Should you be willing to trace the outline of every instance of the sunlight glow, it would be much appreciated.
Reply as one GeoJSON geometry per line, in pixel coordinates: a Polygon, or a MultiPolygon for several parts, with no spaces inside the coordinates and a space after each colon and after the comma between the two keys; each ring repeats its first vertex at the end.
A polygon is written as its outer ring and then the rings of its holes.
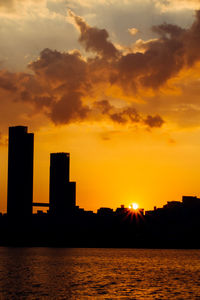
{"type": "Polygon", "coordinates": [[[137,210],[138,208],[138,204],[136,203],[134,203],[130,205],[129,208],[130,209],[137,210]]]}

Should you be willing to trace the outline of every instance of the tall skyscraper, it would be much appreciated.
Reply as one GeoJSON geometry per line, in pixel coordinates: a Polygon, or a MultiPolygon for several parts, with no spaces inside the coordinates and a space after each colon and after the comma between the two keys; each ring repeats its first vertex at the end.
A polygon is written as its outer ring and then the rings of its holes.
{"type": "Polygon", "coordinates": [[[17,126],[15,127],[9,127],[9,136],[8,159],[8,183],[7,206],[7,210],[8,216],[17,217],[27,217],[31,216],[32,212],[33,188],[33,163],[34,141],[34,134],[27,132],[28,128],[24,126],[17,126]]]}
{"type": "Polygon", "coordinates": [[[76,198],[76,182],[69,182],[70,162],[70,153],[51,153],[50,158],[50,213],[57,216],[61,215],[65,215],[71,212],[75,206],[76,198]]]}

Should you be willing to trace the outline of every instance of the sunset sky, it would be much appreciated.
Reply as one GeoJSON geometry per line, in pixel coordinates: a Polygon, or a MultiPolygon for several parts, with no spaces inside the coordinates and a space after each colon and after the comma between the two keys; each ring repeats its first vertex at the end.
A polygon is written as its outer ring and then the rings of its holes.
{"type": "Polygon", "coordinates": [[[182,195],[200,195],[200,10],[200,0],[54,0],[0,0],[0,164],[0,211],[6,212],[7,184],[7,140],[8,126],[25,125],[35,134],[34,179],[34,202],[48,202],[49,192],[49,157],[51,152],[71,152],[71,180],[77,182],[77,205],[88,210],[96,210],[100,207],[116,208],[123,204],[127,206],[134,202],[146,210],[164,205],[167,201],[181,200],[182,195]]]}

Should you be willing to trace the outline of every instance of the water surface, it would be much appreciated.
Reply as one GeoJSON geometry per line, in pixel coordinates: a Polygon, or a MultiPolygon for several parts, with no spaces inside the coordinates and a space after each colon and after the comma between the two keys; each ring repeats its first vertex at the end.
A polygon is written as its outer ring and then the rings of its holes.
{"type": "Polygon", "coordinates": [[[200,250],[166,250],[132,249],[82,249],[32,248],[7,248],[2,247],[0,250],[0,299],[113,299],[200,299],[200,250]]]}

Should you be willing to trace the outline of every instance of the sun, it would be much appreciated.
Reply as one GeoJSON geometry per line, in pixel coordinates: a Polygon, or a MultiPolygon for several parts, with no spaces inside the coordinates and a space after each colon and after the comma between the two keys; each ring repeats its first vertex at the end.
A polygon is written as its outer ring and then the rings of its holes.
{"type": "Polygon", "coordinates": [[[129,208],[135,210],[139,209],[137,208],[139,207],[137,203],[134,203],[130,205],[129,208]]]}

